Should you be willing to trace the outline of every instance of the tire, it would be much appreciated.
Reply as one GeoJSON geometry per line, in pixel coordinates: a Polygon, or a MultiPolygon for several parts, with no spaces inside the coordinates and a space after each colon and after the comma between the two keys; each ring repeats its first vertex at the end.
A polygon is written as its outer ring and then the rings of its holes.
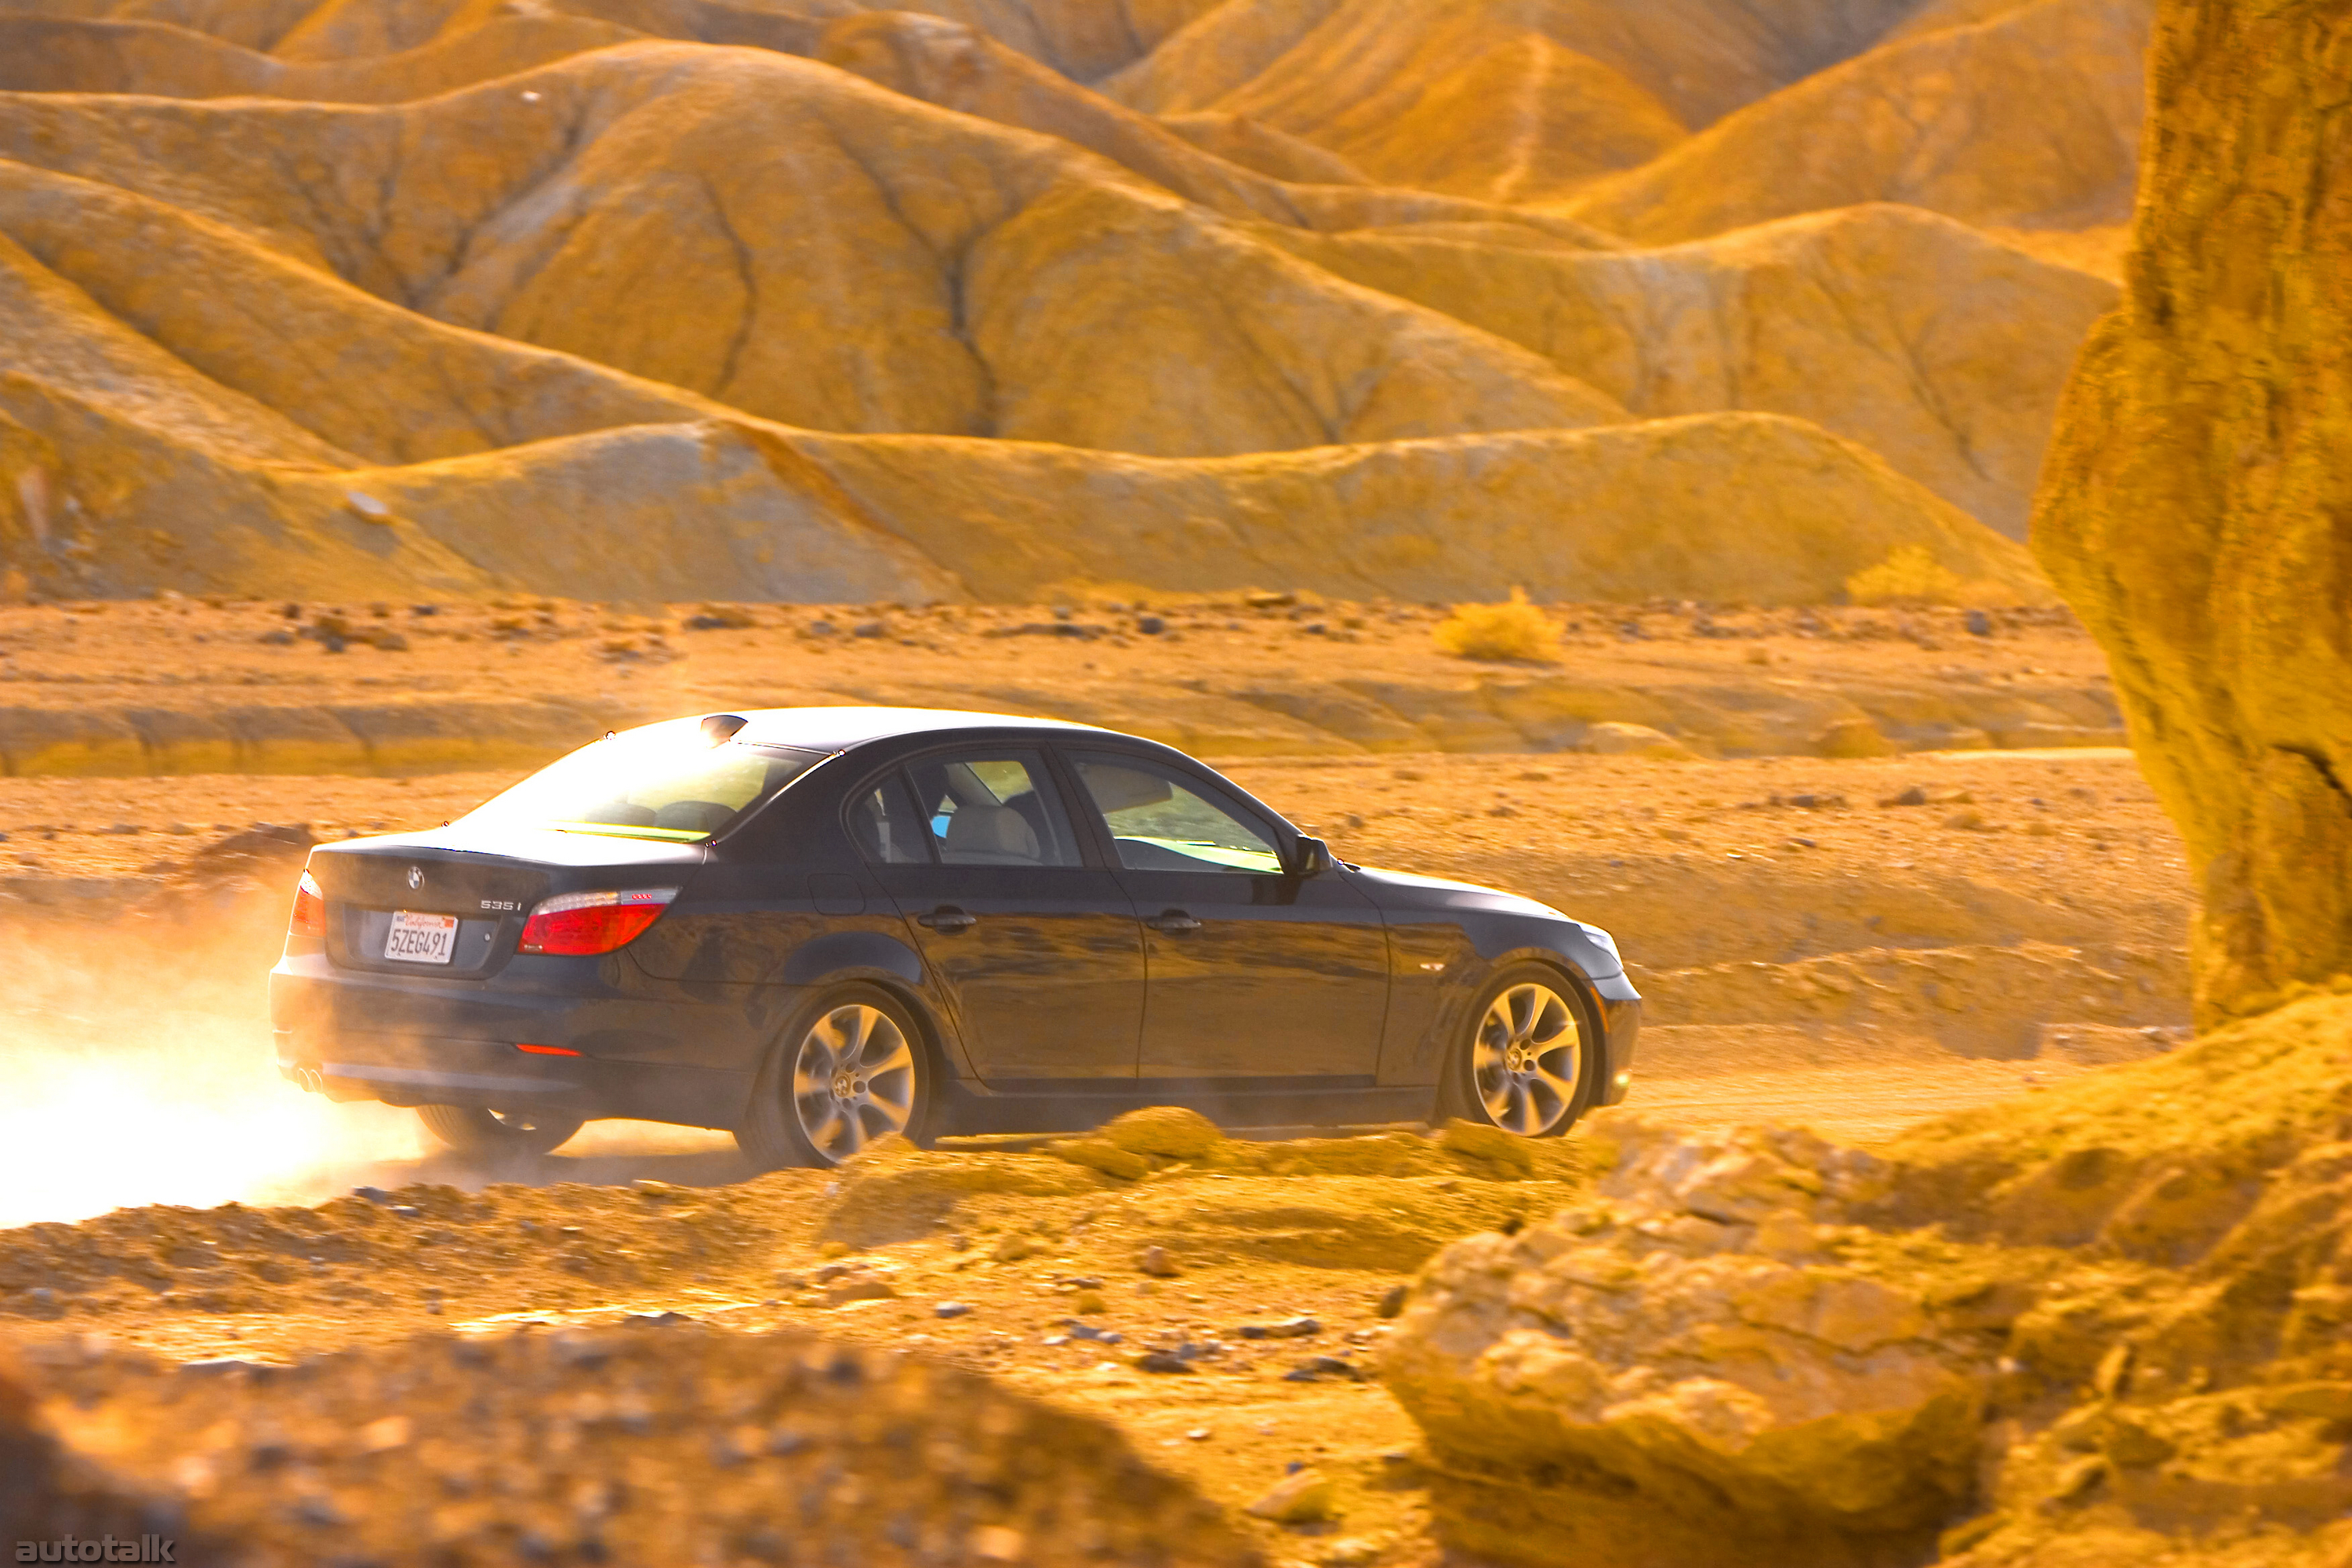
{"type": "Polygon", "coordinates": [[[758,1079],[745,1126],[734,1134],[740,1148],[760,1170],[792,1166],[831,1168],[854,1155],[876,1139],[896,1131],[920,1142],[928,1118],[932,1085],[931,1060],[920,1028],[908,1006],[884,989],[866,983],[845,983],[826,988],[798,1012],[769,1053],[758,1079]]]}
{"type": "Polygon", "coordinates": [[[435,1137],[456,1152],[475,1156],[539,1156],[549,1152],[569,1141],[583,1127],[584,1119],[551,1112],[499,1111],[483,1108],[441,1105],[417,1106],[419,1120],[435,1137]]]}
{"type": "Polygon", "coordinates": [[[1527,1137],[1559,1136],[1574,1125],[1593,1102],[1599,1033],[1593,1011],[1578,984],[1554,967],[1523,963],[1498,973],[1479,994],[1445,1059],[1437,1103],[1440,1120],[1457,1118],[1527,1137]]]}

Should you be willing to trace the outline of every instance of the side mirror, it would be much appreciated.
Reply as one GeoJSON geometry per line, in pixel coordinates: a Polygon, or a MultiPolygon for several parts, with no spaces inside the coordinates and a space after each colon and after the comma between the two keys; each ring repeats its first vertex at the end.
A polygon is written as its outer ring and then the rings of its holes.
{"type": "Polygon", "coordinates": [[[1328,846],[1322,839],[1302,836],[1294,842],[1291,849],[1289,873],[1301,879],[1319,876],[1332,869],[1336,860],[1328,846]]]}

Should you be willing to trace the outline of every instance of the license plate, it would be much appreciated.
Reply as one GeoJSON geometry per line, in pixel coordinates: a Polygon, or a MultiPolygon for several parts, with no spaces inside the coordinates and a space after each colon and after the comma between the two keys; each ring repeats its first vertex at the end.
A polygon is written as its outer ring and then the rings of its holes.
{"type": "Polygon", "coordinates": [[[387,960],[425,963],[448,964],[452,962],[460,921],[455,917],[400,910],[394,912],[383,955],[387,960]]]}

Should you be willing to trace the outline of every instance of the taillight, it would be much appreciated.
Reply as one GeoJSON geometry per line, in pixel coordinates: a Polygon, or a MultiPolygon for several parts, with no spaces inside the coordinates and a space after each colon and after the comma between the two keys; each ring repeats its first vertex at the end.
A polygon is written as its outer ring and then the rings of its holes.
{"type": "Polygon", "coordinates": [[[646,931],[676,896],[677,890],[659,889],[574,893],[546,900],[535,907],[525,922],[518,946],[522,952],[569,955],[593,955],[615,951],[646,931]]]}
{"type": "Polygon", "coordinates": [[[310,872],[305,870],[299,879],[289,921],[289,935],[323,939],[327,934],[326,904],[320,889],[310,872]]]}

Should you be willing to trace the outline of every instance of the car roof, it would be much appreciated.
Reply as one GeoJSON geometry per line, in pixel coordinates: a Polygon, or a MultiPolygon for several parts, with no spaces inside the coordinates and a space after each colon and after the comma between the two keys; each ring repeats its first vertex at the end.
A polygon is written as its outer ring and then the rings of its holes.
{"type": "Polygon", "coordinates": [[[975,711],[916,708],[842,706],[786,708],[732,710],[748,721],[735,740],[836,752],[885,739],[963,730],[1023,730],[1096,735],[1117,734],[1094,726],[1039,718],[975,711]]]}

